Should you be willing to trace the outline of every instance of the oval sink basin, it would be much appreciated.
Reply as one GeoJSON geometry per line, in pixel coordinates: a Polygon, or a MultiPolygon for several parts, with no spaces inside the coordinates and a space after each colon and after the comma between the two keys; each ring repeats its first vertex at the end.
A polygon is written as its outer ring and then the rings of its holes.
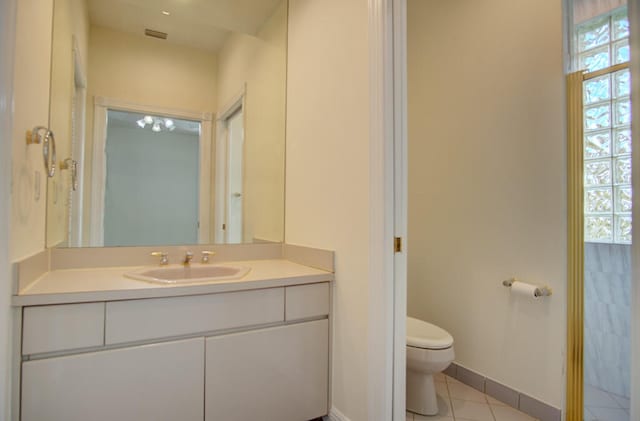
{"type": "Polygon", "coordinates": [[[133,279],[156,283],[168,284],[183,283],[194,283],[218,281],[239,279],[243,277],[250,271],[249,267],[226,265],[196,264],[192,264],[188,266],[178,265],[174,265],[162,267],[147,268],[124,274],[128,277],[133,279]]]}

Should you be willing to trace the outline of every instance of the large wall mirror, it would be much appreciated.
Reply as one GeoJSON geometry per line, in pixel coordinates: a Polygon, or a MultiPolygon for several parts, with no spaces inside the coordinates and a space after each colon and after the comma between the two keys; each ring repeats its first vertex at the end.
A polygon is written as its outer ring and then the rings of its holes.
{"type": "Polygon", "coordinates": [[[284,182],[287,4],[285,0],[54,0],[49,128],[56,134],[58,169],[47,185],[47,247],[166,245],[217,243],[282,242],[284,233],[284,182]]]}

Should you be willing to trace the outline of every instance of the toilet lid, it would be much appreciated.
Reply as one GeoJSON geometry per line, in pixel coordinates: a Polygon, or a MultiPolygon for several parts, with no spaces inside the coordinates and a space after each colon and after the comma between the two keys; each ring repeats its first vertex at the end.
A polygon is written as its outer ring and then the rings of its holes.
{"type": "Polygon", "coordinates": [[[407,317],[407,345],[409,346],[428,349],[443,349],[451,347],[453,344],[453,338],[448,332],[441,328],[427,322],[410,317],[407,317]]]}

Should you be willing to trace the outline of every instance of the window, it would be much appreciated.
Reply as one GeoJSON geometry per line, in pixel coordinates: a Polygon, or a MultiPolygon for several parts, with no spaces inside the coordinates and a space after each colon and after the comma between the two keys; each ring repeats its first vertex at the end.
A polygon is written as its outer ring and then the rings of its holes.
{"type": "Polygon", "coordinates": [[[578,69],[583,69],[593,77],[586,77],[583,86],[584,118],[584,183],[585,241],[631,244],[631,195],[631,130],[630,75],[628,67],[622,68],[613,66],[629,62],[629,25],[626,8],[616,10],[605,16],[601,16],[576,26],[575,35],[576,54],[575,58],[578,69]]]}
{"type": "Polygon", "coordinates": [[[629,40],[629,23],[626,8],[622,8],[602,17],[598,17],[576,25],[576,43],[578,59],[578,69],[583,69],[590,72],[606,68],[615,64],[628,62],[630,57],[629,40]]]}

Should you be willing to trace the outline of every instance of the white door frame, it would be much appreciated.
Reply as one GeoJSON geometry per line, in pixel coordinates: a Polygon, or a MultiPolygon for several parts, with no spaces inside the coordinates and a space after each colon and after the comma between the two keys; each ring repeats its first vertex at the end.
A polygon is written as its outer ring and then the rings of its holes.
{"type": "Polygon", "coordinates": [[[105,198],[106,164],[105,152],[107,129],[107,113],[109,109],[114,110],[166,116],[181,119],[200,121],[201,127],[199,146],[199,216],[198,243],[210,243],[210,196],[212,125],[213,115],[210,113],[189,111],[139,104],[103,97],[95,97],[94,102],[92,177],[90,223],[90,246],[104,246],[104,204],[105,198]]]}
{"type": "Polygon", "coordinates": [[[245,107],[246,103],[246,84],[222,109],[218,111],[216,122],[215,159],[215,179],[214,183],[215,189],[214,198],[214,240],[216,244],[226,243],[226,233],[223,227],[227,219],[226,209],[227,187],[228,151],[227,120],[239,110],[243,109],[243,127],[245,130],[245,142],[246,140],[246,111],[245,107]]]}
{"type": "Polygon", "coordinates": [[[407,306],[406,302],[407,172],[406,97],[406,0],[369,0],[370,54],[370,250],[369,344],[369,420],[391,421],[405,420],[406,332],[407,306]],[[394,252],[394,237],[400,237],[404,243],[401,253],[394,252]]]}
{"type": "Polygon", "coordinates": [[[14,337],[13,332],[11,298],[13,285],[10,267],[10,222],[12,165],[11,160],[12,156],[13,122],[13,87],[15,36],[16,0],[3,0],[0,4],[0,50],[2,57],[0,61],[0,333],[0,420],[11,420],[13,413],[16,420],[16,402],[15,371],[12,367],[15,360],[12,355],[14,337]]]}
{"type": "MultiPolygon", "coordinates": [[[[631,314],[632,318],[631,325],[631,356],[640,355],[640,194],[635,193],[633,197],[633,219],[632,236],[633,240],[632,249],[632,281],[631,314]]],[[[640,26],[633,24],[640,22],[640,0],[629,0],[628,5],[630,28],[631,61],[630,68],[632,79],[632,104],[640,104],[640,26]]],[[[631,397],[630,420],[640,420],[640,361],[636,358],[631,358],[631,397]]],[[[632,164],[633,190],[636,192],[640,191],[640,119],[636,118],[632,120],[632,135],[633,149],[632,164]]],[[[637,108],[634,108],[634,115],[638,116],[637,108]]]]}
{"type": "Polygon", "coordinates": [[[74,89],[74,103],[72,116],[72,147],[71,156],[77,163],[76,178],[77,176],[77,189],[74,193],[72,185],[69,191],[69,196],[71,200],[71,208],[69,211],[68,244],[72,247],[81,247],[83,244],[83,206],[84,186],[85,150],[86,104],[86,94],[87,80],[77,39],[74,34],[72,38],[73,49],[74,89]]]}

